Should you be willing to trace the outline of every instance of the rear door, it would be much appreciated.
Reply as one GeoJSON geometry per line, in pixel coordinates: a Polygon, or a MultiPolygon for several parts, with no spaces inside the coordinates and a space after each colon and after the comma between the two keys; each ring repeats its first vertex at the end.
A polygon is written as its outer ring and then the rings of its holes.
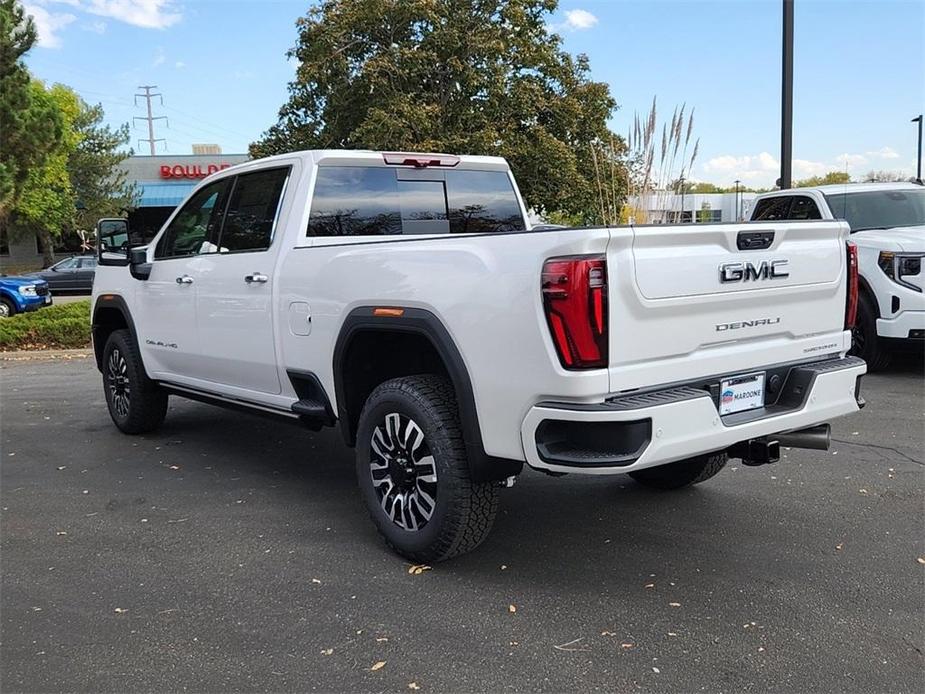
{"type": "Polygon", "coordinates": [[[612,390],[623,390],[736,372],[843,351],[845,347],[846,247],[847,225],[839,222],[808,221],[674,226],[650,226],[612,230],[608,253],[611,328],[610,357],[612,390]]]}
{"type": "Polygon", "coordinates": [[[216,252],[203,257],[197,278],[197,309],[202,360],[196,377],[215,383],[265,394],[279,394],[281,389],[277,365],[273,305],[275,266],[281,243],[276,237],[284,191],[292,172],[291,165],[239,174],[234,178],[216,252]]]}

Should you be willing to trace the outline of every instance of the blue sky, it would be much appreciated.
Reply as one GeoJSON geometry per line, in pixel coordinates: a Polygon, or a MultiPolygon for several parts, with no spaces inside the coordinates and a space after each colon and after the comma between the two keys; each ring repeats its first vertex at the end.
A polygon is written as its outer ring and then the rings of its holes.
{"type": "MultiPolygon", "coordinates": [[[[154,110],[170,120],[158,122],[156,136],[167,138],[167,153],[188,154],[192,143],[219,143],[227,154],[240,152],[274,121],[295,69],[284,54],[296,41],[295,20],[307,10],[308,0],[25,0],[39,27],[41,43],[26,60],[38,78],[70,85],[89,102],[102,103],[111,123],[129,122],[144,112],[132,102],[138,85],[157,84],[165,102],[154,110]]],[[[736,177],[752,185],[770,185],[777,176],[779,150],[781,5],[779,0],[727,0],[719,2],[650,0],[563,0],[548,24],[563,36],[566,51],[589,54],[593,78],[607,82],[620,105],[611,127],[624,134],[635,111],[644,112],[657,95],[662,117],[681,102],[696,109],[694,131],[702,143],[690,178],[729,185],[736,177]]],[[[796,178],[847,168],[856,177],[874,168],[914,172],[916,135],[910,119],[925,109],[925,0],[795,0],[794,174],[796,178]]],[[[147,137],[140,122],[132,137],[147,137]]]]}

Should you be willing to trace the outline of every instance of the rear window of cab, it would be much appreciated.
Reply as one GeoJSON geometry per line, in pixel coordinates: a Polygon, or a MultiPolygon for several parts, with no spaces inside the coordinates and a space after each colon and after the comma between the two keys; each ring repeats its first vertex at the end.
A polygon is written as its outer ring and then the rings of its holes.
{"type": "Polygon", "coordinates": [[[509,175],[503,171],[457,170],[449,171],[401,169],[378,167],[322,166],[318,169],[312,201],[307,236],[357,236],[508,232],[525,230],[525,221],[509,175]]]}

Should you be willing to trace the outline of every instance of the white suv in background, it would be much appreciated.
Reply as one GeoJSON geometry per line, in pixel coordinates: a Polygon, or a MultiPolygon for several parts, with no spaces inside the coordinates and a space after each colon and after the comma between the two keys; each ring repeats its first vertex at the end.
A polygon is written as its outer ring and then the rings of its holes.
{"type": "Polygon", "coordinates": [[[922,260],[925,255],[925,186],[913,183],[894,182],[827,185],[813,188],[788,189],[759,196],[753,202],[751,221],[833,219],[845,219],[851,227],[851,239],[859,248],[860,293],[853,352],[865,359],[870,369],[882,368],[887,364],[892,348],[921,344],[925,338],[925,276],[922,272],[922,260]]]}

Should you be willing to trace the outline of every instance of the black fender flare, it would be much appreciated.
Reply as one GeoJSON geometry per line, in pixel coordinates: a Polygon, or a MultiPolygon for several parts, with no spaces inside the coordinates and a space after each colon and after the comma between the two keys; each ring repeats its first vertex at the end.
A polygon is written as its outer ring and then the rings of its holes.
{"type": "Polygon", "coordinates": [[[127,304],[121,295],[107,293],[99,296],[94,304],[91,322],[91,331],[94,353],[98,369],[102,370],[102,354],[104,346],[97,338],[97,331],[104,326],[98,320],[99,309],[114,309],[121,314],[135,343],[139,344],[136,330],[132,316],[127,304]]]}
{"type": "Polygon", "coordinates": [[[370,331],[407,332],[423,336],[429,341],[443,362],[454,387],[472,481],[479,482],[502,480],[520,473],[524,462],[490,456],[484,450],[473,389],[467,368],[455,343],[440,319],[430,311],[418,308],[401,308],[401,314],[375,315],[373,306],[357,307],[349,313],[342,324],[335,346],[333,357],[333,372],[340,428],[346,443],[351,446],[355,445],[356,432],[346,408],[346,395],[344,362],[351,340],[357,333],[370,331]]]}

